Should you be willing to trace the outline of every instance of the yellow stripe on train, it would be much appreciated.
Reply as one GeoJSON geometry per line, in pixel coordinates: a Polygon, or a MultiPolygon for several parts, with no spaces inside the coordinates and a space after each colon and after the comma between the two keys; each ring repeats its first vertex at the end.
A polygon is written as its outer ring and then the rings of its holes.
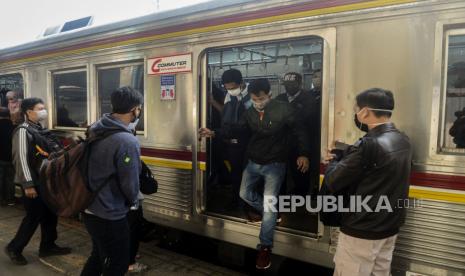
{"type": "MultiPolygon", "coordinates": [[[[419,199],[434,200],[465,204],[465,193],[455,192],[451,192],[447,190],[443,189],[428,188],[416,186],[411,186],[409,193],[409,197],[419,199]]],[[[176,160],[159,158],[143,156],[142,160],[147,164],[155,166],[171,168],[188,170],[192,170],[192,162],[188,161],[176,160]]],[[[200,170],[205,171],[206,169],[206,162],[199,162],[198,165],[200,170]]],[[[323,179],[323,176],[320,176],[320,185],[323,179]]]]}

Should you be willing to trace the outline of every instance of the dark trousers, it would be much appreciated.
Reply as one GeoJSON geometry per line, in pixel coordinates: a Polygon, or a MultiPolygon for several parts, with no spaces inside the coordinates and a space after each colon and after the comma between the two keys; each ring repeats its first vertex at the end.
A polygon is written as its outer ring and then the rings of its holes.
{"type": "Polygon", "coordinates": [[[131,265],[136,263],[136,262],[135,258],[139,249],[139,247],[140,239],[142,235],[142,231],[143,213],[142,206],[138,206],[140,207],[136,210],[130,210],[127,215],[128,225],[129,223],[130,235],[130,241],[129,260],[129,264],[131,265]]]}
{"type": "Polygon", "coordinates": [[[8,248],[17,253],[21,253],[30,240],[39,225],[41,226],[41,237],[40,250],[45,250],[54,246],[57,238],[57,216],[49,210],[41,198],[39,193],[39,196],[33,199],[23,196],[22,200],[26,213],[26,214],[13,240],[9,243],[8,248]]]}
{"type": "Polygon", "coordinates": [[[106,220],[90,214],[83,214],[83,220],[86,228],[92,239],[92,251],[81,273],[81,276],[101,276],[122,276],[127,272],[129,264],[129,229],[128,222],[126,217],[119,220],[106,220]]]}
{"type": "Polygon", "coordinates": [[[11,162],[0,161],[0,193],[1,197],[0,199],[2,203],[9,203],[14,202],[15,187],[14,180],[14,168],[11,162]]]}
{"type": "Polygon", "coordinates": [[[286,177],[280,191],[280,194],[285,194],[298,195],[305,196],[311,193],[311,186],[312,182],[311,179],[314,174],[313,171],[315,168],[311,165],[309,169],[306,173],[302,173],[297,167],[297,162],[298,154],[297,153],[293,154],[290,154],[288,161],[288,169],[287,173],[289,173],[293,181],[294,187],[289,191],[287,191],[289,188],[287,184],[286,177]]]}
{"type": "Polygon", "coordinates": [[[226,158],[229,162],[231,166],[230,177],[231,184],[233,189],[233,202],[237,204],[244,204],[240,198],[239,193],[242,179],[242,175],[245,167],[245,152],[246,150],[245,145],[239,144],[230,144],[226,146],[227,152],[226,158]]]}

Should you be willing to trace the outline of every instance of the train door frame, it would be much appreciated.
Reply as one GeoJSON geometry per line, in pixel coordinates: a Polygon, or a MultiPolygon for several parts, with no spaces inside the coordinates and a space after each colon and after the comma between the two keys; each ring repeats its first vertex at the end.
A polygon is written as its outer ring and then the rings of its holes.
{"type": "MultiPolygon", "coordinates": [[[[246,35],[232,41],[215,41],[207,45],[198,45],[198,58],[198,78],[201,82],[199,85],[200,94],[194,110],[199,109],[199,119],[196,123],[196,129],[207,126],[207,78],[208,74],[207,69],[207,53],[210,48],[232,47],[239,45],[245,45],[260,42],[266,42],[277,41],[285,39],[304,39],[308,37],[320,37],[323,41],[322,75],[323,79],[322,86],[322,95],[321,113],[320,156],[323,157],[328,147],[334,139],[334,120],[335,116],[334,111],[336,72],[336,28],[330,27],[321,29],[307,30],[309,29],[284,33],[280,32],[270,35],[269,33],[258,36],[246,35]]],[[[194,160],[194,177],[195,181],[194,198],[195,215],[202,217],[210,224],[219,224],[226,228],[231,224],[231,229],[238,223],[245,225],[240,219],[233,219],[229,217],[212,216],[205,213],[206,200],[205,185],[206,178],[205,171],[201,170],[199,165],[204,162],[198,158],[206,151],[206,139],[200,139],[197,133],[193,147],[195,156],[194,160]]],[[[325,230],[324,226],[319,220],[318,225],[318,233],[315,237],[299,231],[276,229],[284,234],[293,234],[302,235],[310,238],[317,239],[323,237],[325,230]]]]}

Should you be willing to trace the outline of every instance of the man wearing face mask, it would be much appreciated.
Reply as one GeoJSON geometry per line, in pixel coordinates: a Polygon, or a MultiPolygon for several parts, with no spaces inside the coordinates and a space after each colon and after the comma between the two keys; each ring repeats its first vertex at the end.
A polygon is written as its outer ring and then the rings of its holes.
{"type": "Polygon", "coordinates": [[[409,183],[412,155],[412,149],[408,137],[399,131],[390,120],[394,107],[394,101],[393,94],[388,90],[373,88],[360,93],[356,98],[356,103],[354,119],[356,127],[368,134],[338,156],[330,155],[325,159],[330,161],[327,169],[325,179],[326,187],[331,193],[349,196],[362,196],[362,200],[367,196],[373,196],[366,204],[375,211],[381,197],[388,199],[392,210],[382,209],[378,211],[370,212],[362,208],[360,212],[354,212],[342,213],[340,233],[335,258],[335,270],[334,275],[341,276],[358,275],[362,276],[377,275],[390,275],[390,267],[397,234],[405,219],[406,209],[401,206],[397,208],[399,202],[404,202],[408,199],[409,183]]]}
{"type": "MultiPolygon", "coordinates": [[[[249,94],[247,90],[247,86],[244,82],[240,71],[236,69],[229,69],[224,72],[222,76],[222,82],[225,88],[228,92],[225,98],[224,105],[222,110],[221,129],[236,126],[242,116],[252,105],[249,94]]],[[[222,137],[216,137],[223,140],[225,146],[223,150],[225,159],[229,162],[231,171],[230,172],[230,179],[233,190],[233,199],[230,205],[227,206],[228,209],[236,209],[242,207],[242,203],[239,196],[239,190],[244,166],[246,146],[247,146],[249,135],[247,132],[237,133],[233,136],[228,138],[222,137]]]]}
{"type": "Polygon", "coordinates": [[[57,216],[51,212],[45,204],[40,195],[39,170],[41,162],[51,154],[62,149],[60,142],[51,134],[49,130],[43,127],[40,123],[47,119],[47,111],[42,100],[38,98],[29,98],[22,101],[21,109],[26,121],[16,128],[13,137],[12,148],[13,162],[15,169],[15,182],[21,184],[24,196],[22,201],[26,212],[26,215],[21,224],[13,240],[9,243],[5,249],[5,253],[9,256],[12,262],[18,265],[26,265],[27,261],[22,254],[23,249],[28,243],[39,225],[41,226],[41,241],[39,251],[39,256],[42,257],[67,254],[71,252],[71,248],[61,247],[57,246],[55,242],[57,238],[57,216]]]}
{"type": "MultiPolygon", "coordinates": [[[[243,174],[240,192],[241,198],[262,215],[262,220],[259,238],[260,242],[257,247],[259,251],[257,256],[256,265],[257,269],[268,269],[271,265],[270,256],[278,213],[264,207],[265,204],[276,209],[278,204],[263,201],[265,196],[277,198],[285,176],[289,145],[289,131],[297,137],[299,153],[295,161],[299,170],[305,173],[309,167],[308,157],[310,154],[307,136],[300,125],[300,121],[296,120],[294,109],[287,103],[271,99],[270,84],[267,79],[258,79],[251,82],[248,88],[253,104],[253,108],[248,109],[238,123],[233,126],[228,126],[218,130],[218,135],[225,137],[234,137],[237,133],[246,132],[251,133],[246,154],[248,162],[243,174]],[[264,194],[258,194],[257,187],[260,181],[264,181],[264,194]]],[[[199,134],[203,137],[213,137],[215,133],[207,129],[201,129],[199,134]]]]}
{"type": "Polygon", "coordinates": [[[109,132],[114,133],[96,143],[92,147],[88,162],[89,170],[89,183],[90,189],[94,190],[103,185],[95,199],[83,213],[83,221],[88,232],[92,238],[92,251],[81,273],[82,276],[93,275],[109,275],[122,276],[127,272],[129,264],[130,240],[130,231],[127,219],[127,214],[131,207],[138,208],[139,176],[141,171],[140,146],[137,138],[134,134],[135,127],[142,112],[143,97],[141,93],[130,87],[121,87],[112,92],[111,99],[112,113],[103,115],[101,119],[88,128],[88,137],[102,136],[109,132]]]}
{"type": "MultiPolygon", "coordinates": [[[[297,119],[301,120],[301,124],[309,139],[309,143],[311,148],[310,166],[310,170],[304,173],[299,170],[295,161],[299,155],[298,146],[298,140],[296,136],[291,135],[290,140],[290,147],[288,161],[289,170],[291,174],[294,184],[294,189],[290,193],[304,196],[315,191],[309,187],[318,189],[319,178],[320,152],[319,154],[320,132],[320,105],[315,93],[316,92],[303,90],[302,85],[302,77],[299,73],[289,72],[284,75],[283,79],[283,83],[286,93],[277,96],[276,100],[287,102],[295,109],[298,115],[297,119]]],[[[286,186],[284,182],[282,193],[286,192],[286,186]]]]}

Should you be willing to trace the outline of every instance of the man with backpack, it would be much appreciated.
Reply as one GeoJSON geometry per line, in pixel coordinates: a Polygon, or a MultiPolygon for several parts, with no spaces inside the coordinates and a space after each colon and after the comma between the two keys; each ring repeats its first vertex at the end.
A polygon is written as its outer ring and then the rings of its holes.
{"type": "Polygon", "coordinates": [[[57,237],[57,216],[51,212],[44,202],[40,191],[39,168],[43,160],[47,158],[49,155],[62,149],[60,142],[52,135],[50,131],[42,126],[40,122],[46,120],[47,114],[44,103],[40,98],[29,98],[23,100],[21,107],[22,113],[26,120],[14,130],[12,148],[13,162],[15,169],[15,182],[21,184],[24,196],[22,201],[26,212],[26,215],[21,224],[13,240],[9,243],[5,249],[5,253],[8,255],[12,262],[18,265],[26,265],[27,261],[22,254],[23,249],[28,243],[39,225],[41,226],[41,241],[39,251],[39,256],[44,257],[54,255],[62,255],[70,253],[72,249],[65,247],[60,247],[55,244],[57,237]]]}
{"type": "Polygon", "coordinates": [[[139,177],[141,171],[140,150],[139,143],[133,132],[142,113],[143,96],[138,92],[130,87],[122,87],[114,91],[111,95],[112,114],[103,114],[101,119],[91,126],[88,132],[89,138],[96,136],[106,136],[91,145],[88,167],[89,188],[94,191],[100,189],[95,199],[83,213],[83,221],[92,239],[93,246],[92,251],[81,273],[82,276],[95,275],[101,275],[122,276],[127,272],[129,263],[130,237],[128,222],[126,216],[131,206],[138,205],[139,177]]]}

